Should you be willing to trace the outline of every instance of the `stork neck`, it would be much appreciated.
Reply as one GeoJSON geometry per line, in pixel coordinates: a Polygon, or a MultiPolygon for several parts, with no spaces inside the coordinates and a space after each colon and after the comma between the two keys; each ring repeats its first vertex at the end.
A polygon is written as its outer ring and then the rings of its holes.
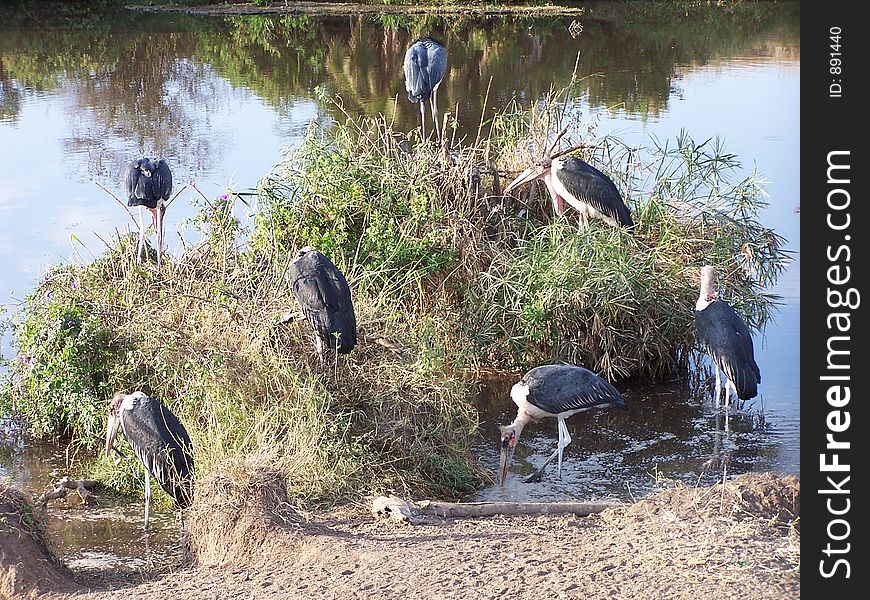
{"type": "Polygon", "coordinates": [[[706,278],[702,278],[699,296],[696,305],[696,310],[700,311],[705,309],[714,301],[718,299],[718,294],[716,293],[712,279],[706,278]]]}
{"type": "Polygon", "coordinates": [[[528,413],[521,409],[514,420],[511,424],[510,427],[514,428],[517,436],[518,437],[523,428],[527,424],[532,420],[532,416],[528,414],[528,413]]]}

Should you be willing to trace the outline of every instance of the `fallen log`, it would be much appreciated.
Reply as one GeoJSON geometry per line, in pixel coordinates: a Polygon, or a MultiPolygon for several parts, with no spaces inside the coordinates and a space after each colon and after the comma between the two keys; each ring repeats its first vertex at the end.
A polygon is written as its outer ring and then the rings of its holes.
{"type": "Polygon", "coordinates": [[[426,500],[417,505],[417,510],[422,514],[444,517],[479,517],[499,515],[572,514],[583,516],[601,512],[607,509],[623,506],[622,503],[610,501],[588,502],[484,502],[454,503],[431,501],[426,500]]]}
{"type": "Polygon", "coordinates": [[[54,489],[41,495],[35,505],[45,508],[49,500],[63,498],[68,502],[67,497],[67,490],[72,490],[78,493],[83,505],[90,506],[96,505],[96,501],[91,492],[98,482],[91,480],[80,480],[63,477],[54,484],[54,489]]]}
{"type": "Polygon", "coordinates": [[[525,515],[571,514],[585,516],[613,508],[624,506],[624,504],[614,501],[582,502],[466,502],[454,503],[425,500],[415,504],[393,496],[387,497],[380,496],[373,499],[371,511],[377,519],[414,524],[424,522],[425,517],[434,517],[449,518],[525,515]]]}

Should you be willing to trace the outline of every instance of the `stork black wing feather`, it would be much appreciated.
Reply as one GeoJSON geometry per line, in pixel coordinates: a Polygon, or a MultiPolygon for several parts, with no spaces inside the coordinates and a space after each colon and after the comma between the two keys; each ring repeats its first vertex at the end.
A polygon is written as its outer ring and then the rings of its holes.
{"type": "Polygon", "coordinates": [[[695,312],[695,322],[700,342],[715,363],[735,385],[739,398],[745,400],[757,396],[757,385],[761,383],[760,370],[754,358],[754,351],[751,333],[745,322],[728,303],[722,300],[714,300],[703,310],[695,312]]]}
{"type": "Polygon", "coordinates": [[[152,193],[155,199],[160,199],[167,200],[171,194],[173,184],[172,179],[172,175],[167,163],[162,159],[155,161],[151,161],[152,171],[152,193]]]}
{"type": "Polygon", "coordinates": [[[357,330],[355,314],[349,287],[343,274],[325,255],[316,251],[310,251],[291,264],[291,288],[306,317],[323,343],[343,353],[348,353],[355,347],[357,340],[357,330]]]}
{"type": "Polygon", "coordinates": [[[125,176],[125,192],[127,196],[127,205],[132,206],[149,205],[149,199],[151,195],[150,188],[150,183],[148,179],[140,170],[139,165],[147,163],[147,159],[141,159],[128,164],[125,176]]]}
{"type": "Polygon", "coordinates": [[[423,36],[414,41],[407,50],[404,62],[405,86],[410,101],[414,103],[429,100],[433,90],[442,80],[446,71],[446,52],[440,42],[428,36],[423,36]]]}
{"type": "Polygon", "coordinates": [[[546,365],[530,370],[519,382],[529,387],[527,400],[539,408],[553,414],[558,414],[563,412],[581,410],[604,405],[612,405],[625,410],[629,409],[617,389],[608,382],[594,373],[582,367],[571,365],[546,365]]]}
{"type": "Polygon", "coordinates": [[[568,192],[578,199],[590,205],[600,212],[612,218],[624,226],[631,227],[633,223],[629,210],[614,183],[603,173],[591,165],[575,157],[565,157],[563,161],[564,166],[555,173],[568,192]]]}

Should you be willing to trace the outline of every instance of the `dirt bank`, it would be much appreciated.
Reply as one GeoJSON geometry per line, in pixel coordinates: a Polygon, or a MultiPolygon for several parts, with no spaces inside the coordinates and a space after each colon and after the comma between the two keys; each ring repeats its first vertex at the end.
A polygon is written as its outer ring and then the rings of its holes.
{"type": "MultiPolygon", "coordinates": [[[[586,517],[552,516],[442,520],[435,524],[409,526],[377,524],[363,511],[308,520],[298,517],[283,502],[280,491],[266,484],[241,497],[216,496],[191,511],[190,533],[203,541],[193,551],[194,566],[146,580],[107,583],[97,589],[84,584],[75,598],[150,598],[180,600],[207,598],[418,598],[609,598],[716,599],[720,598],[789,599],[800,597],[799,566],[800,483],[796,478],[750,473],[711,488],[673,487],[629,506],[586,517]],[[224,518],[207,518],[227,501],[224,518]]],[[[63,597],[68,589],[62,580],[50,597],[63,597]]]]}

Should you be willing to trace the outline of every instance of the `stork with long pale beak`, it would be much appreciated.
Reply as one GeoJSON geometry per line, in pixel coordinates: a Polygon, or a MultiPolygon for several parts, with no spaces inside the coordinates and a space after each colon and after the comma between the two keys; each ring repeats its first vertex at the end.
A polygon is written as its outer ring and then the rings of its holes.
{"type": "Polygon", "coordinates": [[[530,370],[512,387],[510,396],[519,409],[516,418],[510,425],[501,426],[501,450],[498,476],[499,484],[503,485],[507,477],[508,469],[523,428],[531,421],[554,416],[558,423],[558,441],[557,448],[537,471],[524,481],[528,483],[539,481],[545,468],[554,458],[558,458],[558,472],[560,478],[563,449],[572,441],[565,420],[573,414],[595,408],[614,406],[625,410],[629,410],[620,394],[611,384],[591,371],[579,366],[561,364],[540,366],[530,370]]]}
{"type": "Polygon", "coordinates": [[[578,158],[570,156],[547,158],[526,169],[505,188],[504,195],[521,185],[539,179],[543,180],[550,194],[555,212],[560,216],[566,212],[566,203],[578,210],[581,216],[580,228],[588,228],[590,218],[600,219],[612,226],[632,227],[633,223],[629,210],[612,180],[596,168],[578,158]]]}
{"type": "Polygon", "coordinates": [[[145,471],[145,520],[144,529],[148,529],[151,496],[150,479],[153,475],[163,490],[171,496],[179,508],[187,508],[193,500],[193,468],[192,445],[186,429],[169,409],[157,400],[138,391],[131,394],[117,393],[109,402],[109,412],[106,437],[105,454],[109,456],[119,429],[123,431],[130,445],[142,463],[145,471]]]}

